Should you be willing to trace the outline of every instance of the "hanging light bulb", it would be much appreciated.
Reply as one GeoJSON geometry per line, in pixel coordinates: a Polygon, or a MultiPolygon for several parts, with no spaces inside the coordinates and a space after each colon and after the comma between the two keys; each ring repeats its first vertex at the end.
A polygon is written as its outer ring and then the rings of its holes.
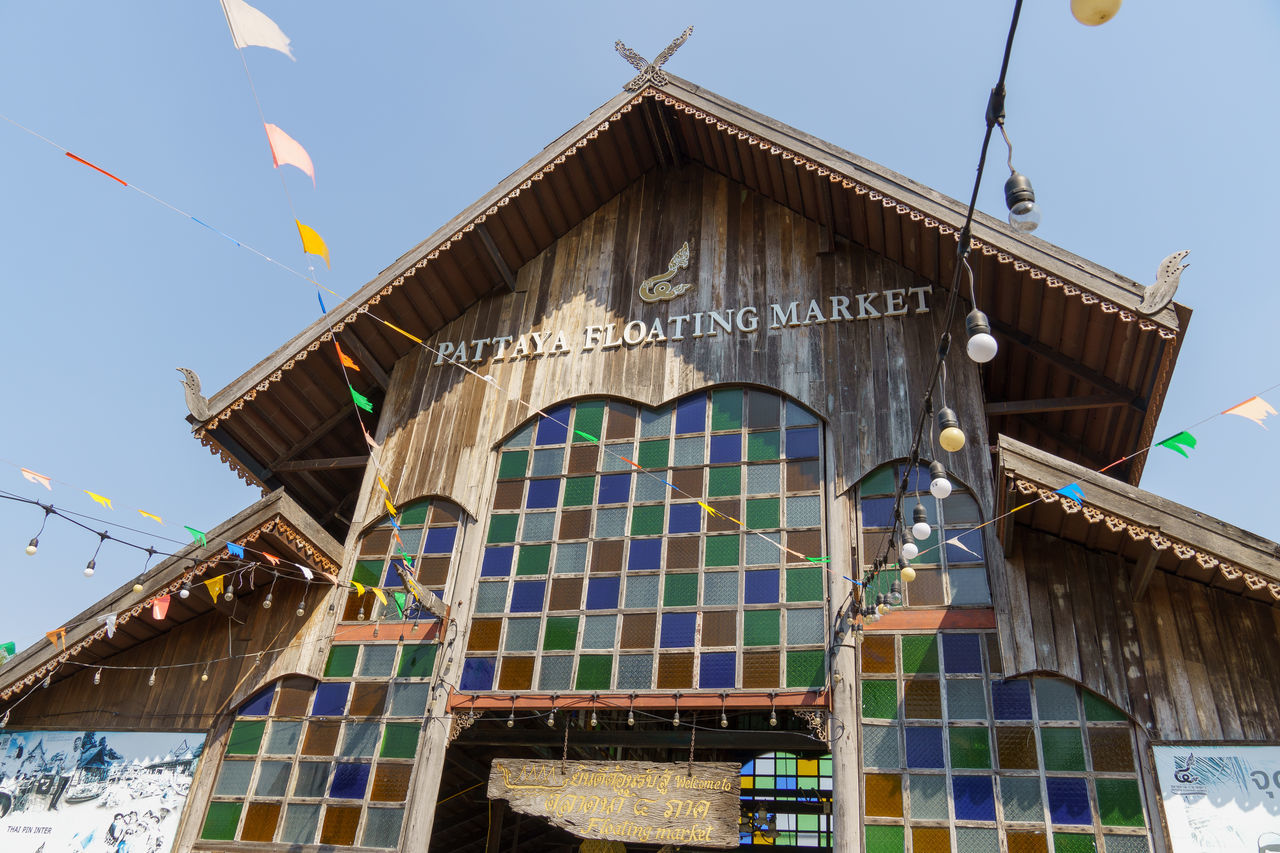
{"type": "Polygon", "coordinates": [[[853,632],[855,646],[860,646],[864,639],[864,627],[861,622],[854,625],[853,632]]]}
{"type": "Polygon", "coordinates": [[[185,581],[181,587],[178,594],[180,599],[185,599],[189,597],[191,593],[191,586],[189,581],[185,581]]]}
{"type": "Polygon", "coordinates": [[[139,582],[135,582],[132,587],[132,591],[136,594],[142,593],[144,589],[143,585],[139,582]]]}
{"type": "Polygon", "coordinates": [[[967,354],[972,361],[981,364],[990,362],[996,355],[998,351],[998,343],[992,335],[988,318],[985,313],[975,308],[966,317],[966,327],[969,338],[967,345],[967,354]]]}
{"type": "Polygon", "coordinates": [[[556,708],[553,706],[550,713],[548,717],[547,723],[548,727],[554,728],[556,724],[556,708]]]}
{"type": "Polygon", "coordinates": [[[29,556],[33,556],[37,553],[39,542],[38,537],[33,537],[25,548],[25,553],[29,556]]]}
{"type": "Polygon", "coordinates": [[[0,715],[0,728],[6,727],[10,718],[10,713],[7,709],[1,717],[0,715]]]}
{"type": "Polygon", "coordinates": [[[25,553],[29,556],[33,556],[37,553],[39,542],[39,537],[42,533],[53,510],[51,505],[47,506],[37,504],[44,509],[45,514],[40,527],[35,536],[32,537],[25,549],[25,553]]]}
{"type": "Polygon", "coordinates": [[[903,566],[900,571],[900,575],[902,582],[907,583],[912,582],[916,576],[916,570],[909,566],[903,566]]]}
{"type": "Polygon", "coordinates": [[[208,668],[206,667],[201,676],[201,682],[207,682],[209,677],[208,672],[208,668]]]}
{"type": "Polygon", "coordinates": [[[961,429],[956,413],[950,407],[944,407],[938,411],[937,422],[939,430],[938,441],[940,447],[944,450],[950,452],[956,452],[964,447],[966,438],[964,433],[961,429]]]}
{"type": "Polygon", "coordinates": [[[913,510],[913,523],[911,529],[912,536],[918,541],[922,541],[928,538],[931,532],[931,525],[929,524],[927,511],[923,503],[918,501],[913,510]]]}
{"type": "Polygon", "coordinates": [[[680,724],[680,715],[678,709],[673,713],[672,724],[673,728],[678,728],[680,724]]]}
{"type": "Polygon", "coordinates": [[[362,602],[358,611],[357,619],[363,622],[366,618],[365,612],[363,606],[362,602]]]}
{"type": "Polygon", "coordinates": [[[514,709],[514,705],[506,722],[506,726],[510,729],[510,728],[514,728],[515,724],[514,709]]]}
{"type": "Polygon", "coordinates": [[[590,721],[590,728],[597,728],[599,724],[597,713],[595,708],[593,707],[591,714],[590,721]]]}
{"type": "Polygon", "coordinates": [[[272,593],[268,592],[264,600],[262,605],[263,609],[270,609],[272,606],[272,593]]]}
{"type": "Polygon", "coordinates": [[[929,469],[931,481],[930,486],[930,491],[933,496],[940,500],[946,499],[952,493],[952,485],[948,477],[945,469],[941,462],[935,461],[930,464],[929,469]]]}
{"type": "Polygon", "coordinates": [[[1121,5],[1121,0],[1071,0],[1071,11],[1076,20],[1085,26],[1097,26],[1107,22],[1116,15],[1121,5]]]}
{"type": "Polygon", "coordinates": [[[725,710],[722,707],[722,712],[720,716],[720,726],[723,728],[727,728],[729,723],[725,710]]]}
{"type": "Polygon", "coordinates": [[[93,678],[93,685],[100,685],[101,675],[101,667],[95,670],[93,678]]]}
{"type": "Polygon", "coordinates": [[[769,724],[771,727],[775,727],[778,725],[778,721],[776,712],[771,706],[771,712],[769,720],[769,724]]]}
{"type": "Polygon", "coordinates": [[[1041,222],[1041,209],[1035,200],[1035,194],[1029,179],[1015,170],[1011,174],[1005,185],[1006,204],[1009,210],[1008,221],[1015,230],[1026,233],[1034,232],[1041,222]]]}
{"type": "Polygon", "coordinates": [[[85,569],[83,570],[83,574],[86,578],[90,578],[95,574],[96,564],[95,560],[91,559],[86,565],[85,569]]]}
{"type": "Polygon", "coordinates": [[[154,686],[156,679],[156,670],[157,669],[153,668],[150,674],[148,681],[148,686],[154,686]]]}
{"type": "Polygon", "coordinates": [[[295,612],[298,617],[301,617],[305,615],[305,599],[300,600],[297,608],[295,612]]]}
{"type": "Polygon", "coordinates": [[[900,549],[900,555],[905,560],[915,559],[919,553],[919,549],[913,540],[907,539],[902,545],[900,549]]]}
{"type": "Polygon", "coordinates": [[[903,599],[902,592],[902,584],[900,580],[896,580],[891,583],[888,595],[888,603],[894,606],[900,605],[903,599]]]}
{"type": "Polygon", "coordinates": [[[883,615],[889,612],[890,607],[887,601],[887,596],[883,593],[877,594],[875,606],[878,615],[883,615]]]}

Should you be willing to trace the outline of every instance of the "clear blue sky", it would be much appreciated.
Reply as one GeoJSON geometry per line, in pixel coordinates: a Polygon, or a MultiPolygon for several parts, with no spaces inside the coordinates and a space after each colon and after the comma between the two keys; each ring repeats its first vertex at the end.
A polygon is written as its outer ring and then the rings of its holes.
{"type": "MultiPolygon", "coordinates": [[[[296,61],[257,47],[245,51],[266,115],[309,149],[317,168],[317,186],[293,169],[282,170],[299,216],[328,240],[334,265],[321,279],[337,292],[350,293],[619,90],[634,72],[612,50],[617,37],[650,58],[689,23],[697,30],[667,67],[681,76],[956,197],[967,198],[1012,2],[825,3],[649,2],[629,13],[609,3],[296,3],[256,0],[292,39],[296,61]]],[[[0,121],[0,274],[10,318],[0,342],[5,412],[0,419],[0,459],[54,476],[56,504],[155,533],[123,536],[165,549],[186,524],[207,530],[258,497],[190,436],[176,366],[195,368],[210,393],[232,380],[317,316],[314,288],[147,199],[69,160],[44,143],[0,121]],[[109,515],[80,490],[108,495],[123,509],[109,515]],[[164,516],[163,529],[135,514],[136,507],[164,516]]],[[[1024,12],[1009,74],[1008,123],[1019,170],[1031,177],[1045,212],[1040,236],[1141,282],[1152,281],[1159,261],[1177,248],[1193,250],[1177,299],[1195,310],[1158,431],[1161,438],[1280,382],[1276,321],[1280,306],[1272,248],[1277,239],[1276,81],[1280,79],[1280,6],[1259,0],[1221,4],[1129,1],[1107,26],[1088,30],[1070,18],[1067,0],[1032,0],[1024,12]]],[[[216,0],[5,5],[0,10],[0,112],[299,270],[307,267],[246,79],[216,0]]],[[[35,508],[0,501],[0,640],[28,645],[143,569],[141,554],[107,542],[92,580],[80,575],[97,538],[53,519],[35,558],[22,554],[41,517],[35,508]]],[[[1201,444],[1189,461],[1162,450],[1148,464],[1143,487],[1273,539],[1280,528],[1270,488],[1280,451],[1280,418],[1269,432],[1237,418],[1219,418],[1195,430],[1201,444]]],[[[1002,148],[997,151],[979,207],[1001,216],[1002,148]]],[[[44,500],[50,497],[4,463],[0,488],[44,500]]]]}

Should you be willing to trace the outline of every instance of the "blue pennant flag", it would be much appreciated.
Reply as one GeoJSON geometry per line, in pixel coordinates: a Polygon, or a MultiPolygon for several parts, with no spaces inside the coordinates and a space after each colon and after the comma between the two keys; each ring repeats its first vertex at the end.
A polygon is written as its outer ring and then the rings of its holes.
{"type": "Polygon", "coordinates": [[[1078,483],[1071,483],[1056,491],[1055,494],[1060,495],[1081,504],[1084,504],[1084,494],[1078,483]]]}

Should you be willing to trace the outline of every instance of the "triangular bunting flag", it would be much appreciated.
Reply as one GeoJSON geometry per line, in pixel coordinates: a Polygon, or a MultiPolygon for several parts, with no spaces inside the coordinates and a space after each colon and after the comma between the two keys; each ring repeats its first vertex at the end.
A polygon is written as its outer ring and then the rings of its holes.
{"type": "Polygon", "coordinates": [[[359,408],[369,413],[373,413],[373,407],[368,398],[358,392],[349,385],[349,389],[355,404],[359,408]]]}
{"type": "Polygon", "coordinates": [[[295,564],[301,572],[306,580],[310,581],[314,579],[314,574],[310,568],[300,564],[295,564]]]}
{"type": "Polygon", "coordinates": [[[295,220],[301,239],[304,252],[323,257],[327,267],[330,267],[329,251],[325,242],[315,230],[297,220],[295,220]]]}
{"type": "Polygon", "coordinates": [[[1186,431],[1182,431],[1168,438],[1157,443],[1157,446],[1164,447],[1186,458],[1189,458],[1188,449],[1195,449],[1197,441],[1193,435],[1186,431]]]}
{"type": "Polygon", "coordinates": [[[216,602],[219,596],[222,594],[224,586],[224,576],[220,575],[216,577],[203,582],[212,598],[216,602]]]}
{"type": "Polygon", "coordinates": [[[108,638],[113,638],[118,622],[118,617],[116,613],[108,613],[103,618],[105,625],[106,634],[108,638]]]}
{"type": "Polygon", "coordinates": [[[381,588],[375,586],[370,588],[381,603],[385,606],[388,602],[385,594],[381,588]]]}
{"type": "Polygon", "coordinates": [[[138,509],[138,513],[161,524],[164,524],[160,516],[138,509]]]}
{"type": "Polygon", "coordinates": [[[390,491],[389,489],[380,475],[377,475],[377,480],[380,487],[383,491],[389,495],[390,491]]]}
{"type": "Polygon", "coordinates": [[[97,503],[109,509],[113,509],[111,499],[94,493],[87,490],[81,490],[97,503]]]}
{"type": "MultiPolygon", "coordinates": [[[[589,441],[594,442],[599,442],[599,438],[582,431],[574,429],[576,435],[580,436],[589,441]]],[[[490,377],[486,377],[486,379],[490,379],[490,377]]]]}
{"type": "Polygon", "coordinates": [[[1060,495],[1081,504],[1084,502],[1084,495],[1080,486],[1076,483],[1066,485],[1054,493],[1060,495]]]}
{"type": "Polygon", "coordinates": [[[296,167],[312,178],[314,187],[315,179],[313,163],[308,153],[302,146],[276,125],[267,123],[265,127],[273,159],[273,165],[277,168],[282,165],[291,165],[296,167]]]}
{"type": "Polygon", "coordinates": [[[358,594],[358,597],[362,597],[365,593],[365,587],[359,582],[351,581],[352,585],[356,590],[358,594]]]}
{"type": "Polygon", "coordinates": [[[380,447],[369,433],[362,426],[362,430],[367,444],[372,452],[375,453],[379,451],[380,447]]]}
{"type": "Polygon", "coordinates": [[[11,641],[1,644],[0,645],[0,655],[3,655],[7,657],[12,657],[16,652],[16,642],[11,641]]]}
{"type": "MultiPolygon", "coordinates": [[[[978,553],[963,543],[959,536],[955,536],[945,540],[946,544],[954,545],[964,551],[977,557],[981,557],[978,553]]],[[[1076,502],[1082,502],[1082,494],[1081,499],[1076,502]]]]}
{"type": "Polygon", "coordinates": [[[40,474],[25,468],[20,469],[23,478],[29,481],[43,486],[47,490],[51,491],[51,478],[40,474]]]}
{"type": "Polygon", "coordinates": [[[167,614],[171,599],[170,595],[167,594],[153,599],[151,603],[152,607],[152,615],[155,620],[160,621],[165,619],[167,614]]]}
{"type": "Polygon", "coordinates": [[[225,545],[229,555],[239,559],[243,559],[245,555],[245,551],[243,546],[229,542],[225,545]]]}
{"type": "Polygon", "coordinates": [[[361,370],[360,369],[357,364],[341,350],[335,339],[334,344],[341,363],[345,367],[357,371],[361,370]]]}
{"type": "Polygon", "coordinates": [[[237,50],[249,46],[260,46],[279,51],[294,60],[290,47],[290,40],[270,17],[241,0],[223,0],[223,7],[237,50]]]}
{"type": "Polygon", "coordinates": [[[260,552],[263,557],[273,566],[278,566],[280,562],[280,558],[266,552],[260,552]]]}
{"type": "Polygon", "coordinates": [[[322,295],[318,289],[317,292],[317,297],[322,313],[322,315],[327,313],[327,309],[323,301],[322,295]]]}
{"type": "Polygon", "coordinates": [[[396,611],[396,618],[404,618],[405,612],[405,606],[407,598],[406,594],[402,592],[396,592],[392,594],[392,598],[396,611]]]}
{"type": "Polygon", "coordinates": [[[45,636],[55,647],[65,649],[65,644],[66,628],[60,628],[53,631],[46,632],[45,636]]]}
{"type": "Polygon", "coordinates": [[[389,500],[384,498],[384,503],[389,513],[393,516],[397,516],[397,509],[389,500]]]}
{"type": "Polygon", "coordinates": [[[189,526],[184,525],[184,529],[188,531],[193,538],[193,542],[196,544],[207,547],[207,538],[206,533],[189,526]]]}
{"type": "Polygon", "coordinates": [[[1277,414],[1277,410],[1260,397],[1255,396],[1223,412],[1222,414],[1233,414],[1249,419],[1266,429],[1263,422],[1267,416],[1277,414]]]}

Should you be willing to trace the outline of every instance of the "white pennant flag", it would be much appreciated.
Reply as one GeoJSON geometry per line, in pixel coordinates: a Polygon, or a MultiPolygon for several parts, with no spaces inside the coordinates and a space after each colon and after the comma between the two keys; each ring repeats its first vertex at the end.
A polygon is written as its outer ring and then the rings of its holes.
{"type": "Polygon", "coordinates": [[[313,572],[307,567],[301,564],[295,564],[301,571],[304,576],[308,581],[313,580],[314,576],[313,572]]]}
{"type": "Polygon", "coordinates": [[[223,9],[232,33],[235,46],[239,49],[249,46],[260,46],[276,50],[294,59],[290,49],[290,40],[271,18],[242,0],[222,0],[223,9]]]}
{"type": "Polygon", "coordinates": [[[117,613],[110,613],[103,616],[106,628],[106,633],[108,638],[113,638],[117,625],[117,613]]]}
{"type": "Polygon", "coordinates": [[[966,552],[980,558],[981,555],[966,545],[960,540],[959,535],[946,540],[946,544],[954,545],[966,552]]]}

